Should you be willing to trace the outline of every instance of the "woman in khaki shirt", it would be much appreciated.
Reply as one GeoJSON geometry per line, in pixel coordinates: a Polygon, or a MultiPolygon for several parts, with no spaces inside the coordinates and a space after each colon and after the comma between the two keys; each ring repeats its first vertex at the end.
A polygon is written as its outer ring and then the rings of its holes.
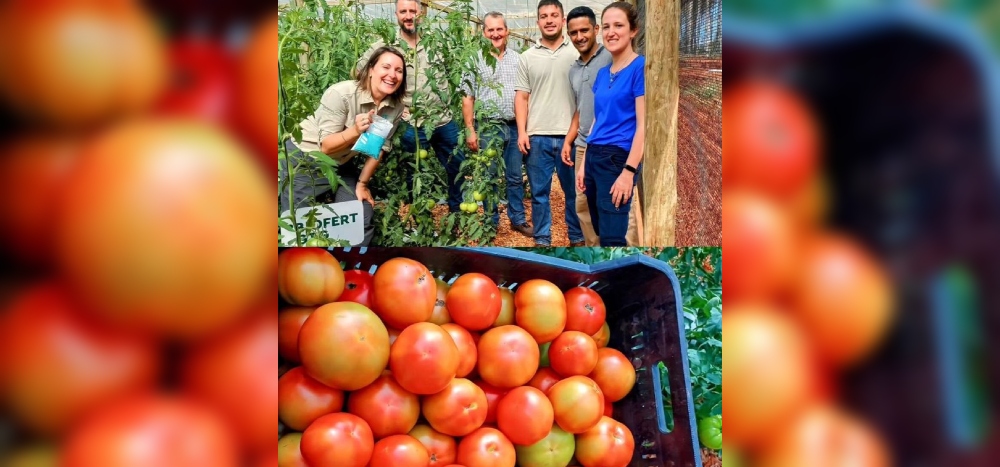
{"type": "MultiPolygon", "coordinates": [[[[296,168],[293,190],[295,208],[306,207],[308,199],[329,201],[329,194],[332,190],[333,203],[361,199],[364,209],[365,240],[360,246],[368,246],[374,231],[371,222],[374,202],[367,185],[379,163],[379,159],[368,157],[360,174],[349,161],[359,152],[352,150],[353,145],[370,126],[376,114],[394,123],[393,134],[404,111],[402,101],[406,88],[406,74],[405,61],[401,53],[389,47],[382,47],[373,53],[356,80],[345,81],[332,85],[324,94],[316,112],[301,123],[302,141],[296,143],[290,140],[285,142],[288,158],[296,168]],[[312,163],[313,158],[302,155],[316,151],[322,152],[339,163],[338,174],[345,184],[356,187],[353,191],[340,187],[334,191],[325,177],[312,163]]],[[[287,189],[283,189],[280,198],[281,212],[290,209],[287,189]]],[[[390,151],[391,132],[383,145],[381,155],[390,151]]],[[[282,167],[281,174],[282,183],[287,177],[287,173],[282,167]]]]}

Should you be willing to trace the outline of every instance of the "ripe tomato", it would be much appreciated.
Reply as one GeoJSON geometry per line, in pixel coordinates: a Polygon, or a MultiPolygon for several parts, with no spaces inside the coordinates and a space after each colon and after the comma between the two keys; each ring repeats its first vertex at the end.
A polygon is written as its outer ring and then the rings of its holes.
{"type": "Polygon", "coordinates": [[[485,423],[495,423],[497,407],[501,398],[507,393],[507,390],[499,388],[481,380],[475,380],[474,383],[482,389],[487,398],[488,410],[485,423]]]}
{"type": "Polygon", "coordinates": [[[465,436],[482,426],[485,421],[488,410],[488,402],[482,389],[467,379],[461,378],[455,378],[443,391],[423,398],[422,411],[429,424],[436,430],[442,433],[453,436],[465,436]]]}
{"type": "Polygon", "coordinates": [[[731,387],[722,403],[727,425],[724,437],[727,445],[737,449],[751,447],[760,441],[769,439],[812,399],[816,378],[812,364],[811,350],[801,332],[784,312],[767,307],[743,305],[731,308],[723,317],[722,323],[726,344],[723,350],[723,387],[731,387]]]}
{"type": "Polygon", "coordinates": [[[390,352],[389,366],[395,378],[403,388],[415,394],[422,395],[434,394],[444,389],[456,375],[460,362],[458,348],[448,332],[441,327],[432,323],[421,322],[410,326],[401,332],[390,352]]]}
{"type": "Polygon", "coordinates": [[[232,324],[247,313],[265,285],[273,284],[276,256],[261,253],[274,249],[273,193],[264,177],[245,157],[244,149],[226,134],[201,125],[168,121],[139,121],[122,124],[103,133],[87,146],[66,185],[55,222],[56,242],[61,271],[84,303],[105,319],[181,338],[203,337],[232,324]]]}
{"type": "Polygon", "coordinates": [[[795,291],[796,305],[792,310],[823,359],[838,367],[848,366],[862,360],[880,343],[893,318],[893,294],[887,274],[862,247],[844,236],[825,235],[811,240],[803,253],[803,259],[797,275],[795,291]]]}
{"type": "Polygon", "coordinates": [[[5,2],[0,12],[0,25],[7,39],[0,46],[0,67],[18,73],[5,73],[0,79],[0,95],[23,116],[59,127],[92,127],[146,109],[155,101],[166,84],[167,58],[165,43],[158,33],[154,19],[138,4],[122,2],[112,6],[105,3],[60,1],[39,5],[34,2],[5,2]]]}
{"type": "Polygon", "coordinates": [[[723,258],[724,277],[723,286],[729,300],[767,300],[784,291],[794,272],[794,260],[796,255],[794,230],[790,220],[772,201],[748,192],[731,192],[723,194],[723,224],[734,233],[725,237],[723,241],[723,249],[726,253],[723,258]]]}
{"type": "Polygon", "coordinates": [[[482,379],[494,386],[508,389],[526,384],[534,375],[538,368],[539,352],[537,344],[528,332],[516,326],[501,326],[487,331],[481,336],[478,348],[478,361],[477,368],[482,379]]]}
{"type": "Polygon", "coordinates": [[[505,287],[499,289],[501,296],[501,311],[493,325],[493,327],[497,327],[505,325],[511,325],[515,324],[514,296],[510,289],[505,287]]]}
{"type": "Polygon", "coordinates": [[[515,293],[515,318],[517,325],[525,329],[539,343],[550,342],[563,332],[566,324],[566,305],[565,298],[561,290],[551,282],[539,279],[534,279],[521,284],[515,293]]]}
{"type": "Polygon", "coordinates": [[[72,300],[64,288],[56,284],[43,284],[24,291],[0,317],[0,394],[5,405],[22,425],[41,434],[61,434],[90,411],[128,395],[153,389],[159,376],[161,358],[157,344],[142,337],[112,330],[90,320],[78,304],[72,300]]]}
{"type": "Polygon", "coordinates": [[[410,435],[401,434],[387,437],[378,441],[375,445],[369,467],[427,467],[429,463],[429,451],[417,440],[410,435]]]}
{"type": "Polygon", "coordinates": [[[203,38],[188,37],[176,39],[171,43],[169,55],[171,68],[169,75],[171,79],[165,92],[160,97],[156,106],[156,110],[158,114],[191,117],[216,125],[225,126],[232,115],[235,99],[233,58],[220,40],[203,38]]]}
{"type": "Polygon", "coordinates": [[[30,265],[49,265],[54,259],[54,232],[51,226],[51,213],[56,208],[60,193],[80,156],[81,142],[74,138],[49,134],[42,134],[25,137],[0,148],[0,198],[18,201],[0,203],[0,245],[16,259],[30,265]]]}
{"type": "Polygon", "coordinates": [[[549,389],[548,396],[553,406],[556,423],[564,430],[570,433],[577,434],[587,431],[600,421],[604,408],[604,397],[596,383],[588,377],[582,376],[572,376],[559,381],[549,389]]]}
{"type": "Polygon", "coordinates": [[[302,432],[311,423],[322,415],[342,411],[344,404],[345,396],[342,391],[328,387],[308,376],[301,366],[290,370],[278,380],[278,411],[280,420],[293,430],[302,432]]]}
{"type": "Polygon", "coordinates": [[[371,430],[364,420],[352,414],[346,413],[334,413],[321,417],[311,424],[303,433],[301,443],[301,452],[308,465],[335,465],[339,467],[365,467],[371,459],[374,451],[374,438],[371,430]]]}
{"type": "Polygon", "coordinates": [[[389,336],[390,347],[394,344],[400,333],[400,331],[399,331],[394,328],[387,328],[387,329],[389,336]]]}
{"type": "Polygon", "coordinates": [[[607,417],[612,417],[613,419],[613,403],[610,401],[605,397],[604,402],[604,410],[603,415],[607,417]]]}
{"type": "Polygon", "coordinates": [[[454,464],[457,454],[457,443],[454,437],[443,434],[424,424],[421,424],[414,427],[408,434],[418,440],[428,451],[430,458],[429,467],[438,467],[454,464]]]}
{"type": "Polygon", "coordinates": [[[289,248],[282,251],[279,255],[279,278],[278,287],[280,295],[289,303],[302,306],[317,306],[335,302],[339,300],[345,288],[345,274],[339,262],[325,248],[289,248]]]}
{"type": "Polygon", "coordinates": [[[521,446],[515,446],[516,455],[519,463],[524,466],[562,466],[571,465],[576,443],[573,435],[562,430],[556,425],[552,425],[549,434],[541,440],[531,445],[521,446]]]}
{"type": "Polygon", "coordinates": [[[599,349],[607,346],[610,340],[610,328],[606,321],[604,322],[601,328],[597,333],[592,335],[592,336],[599,349]]]}
{"type": "Polygon", "coordinates": [[[253,33],[243,51],[239,68],[239,90],[237,102],[238,116],[244,136],[253,146],[260,161],[263,161],[266,173],[273,174],[278,170],[278,121],[274,97],[279,91],[279,81],[274,58],[278,56],[278,16],[267,15],[265,19],[256,25],[253,33]]]}
{"type": "Polygon", "coordinates": [[[531,445],[545,438],[550,432],[554,422],[554,415],[552,405],[543,391],[529,386],[523,386],[511,390],[501,399],[497,409],[497,423],[500,430],[514,445],[531,445]]]}
{"type": "Polygon", "coordinates": [[[375,438],[380,439],[391,435],[406,434],[415,426],[420,415],[420,402],[418,396],[407,391],[389,374],[383,374],[373,383],[350,394],[347,408],[348,412],[357,415],[366,421],[371,429],[375,438]]]}
{"type": "Polygon", "coordinates": [[[460,275],[452,284],[446,298],[447,308],[452,320],[463,327],[470,330],[483,330],[491,327],[499,316],[502,303],[499,289],[493,280],[482,274],[474,273],[460,275]]]}
{"type": "Polygon", "coordinates": [[[435,305],[429,322],[440,325],[446,324],[452,322],[449,312],[446,306],[446,297],[450,287],[447,283],[440,279],[435,279],[437,287],[435,305]]]}
{"type": "Polygon", "coordinates": [[[316,309],[303,325],[299,335],[299,347],[302,365],[310,376],[331,387],[347,391],[357,390],[374,382],[381,374],[389,360],[389,337],[385,326],[372,311],[359,304],[348,302],[340,302],[324,305],[316,309]]]}
{"type": "Polygon", "coordinates": [[[874,429],[861,420],[833,406],[818,403],[805,410],[797,416],[760,450],[761,465],[784,467],[807,465],[831,466],[840,465],[859,465],[877,467],[886,467],[892,464],[889,451],[884,441],[874,429]]]}
{"type": "Polygon", "coordinates": [[[283,358],[296,362],[300,361],[298,345],[298,338],[302,325],[315,309],[315,307],[289,307],[282,310],[279,314],[279,339],[278,343],[279,355],[283,358]]]}
{"type": "Polygon", "coordinates": [[[491,428],[485,427],[479,429],[465,437],[459,443],[457,460],[461,465],[481,467],[514,467],[516,454],[513,444],[498,430],[491,428]]]}
{"type": "Polygon", "coordinates": [[[454,323],[449,323],[441,326],[451,336],[457,347],[459,356],[459,366],[456,372],[456,376],[463,378],[467,376],[476,368],[477,356],[477,345],[471,333],[464,328],[454,323]]]}
{"type": "Polygon", "coordinates": [[[424,264],[407,258],[396,257],[382,264],[375,272],[373,282],[373,309],[387,325],[401,330],[412,324],[427,321],[432,317],[436,299],[436,281],[424,264]]]}
{"type": "Polygon", "coordinates": [[[188,393],[206,402],[221,413],[239,435],[242,442],[256,453],[275,449],[273,423],[277,416],[278,385],[274,383],[272,370],[278,366],[278,356],[275,351],[278,334],[277,315],[271,312],[256,314],[250,319],[224,333],[200,343],[189,351],[182,363],[182,387],[188,393]]]}
{"type": "Polygon", "coordinates": [[[340,301],[348,301],[358,303],[370,309],[373,307],[372,299],[373,275],[365,270],[352,270],[344,272],[345,287],[343,292],[339,298],[340,301]]]}
{"type": "Polygon", "coordinates": [[[603,300],[597,292],[585,287],[576,287],[564,293],[567,311],[566,331],[579,331],[589,335],[599,332],[606,317],[606,309],[603,300]]]}
{"type": "MultiPolygon", "coordinates": [[[[232,432],[214,412],[188,400],[157,396],[126,400],[104,407],[73,430],[63,448],[60,465],[68,467],[89,467],[93,466],[120,467],[146,465],[180,465],[196,467],[234,467],[240,465],[239,452],[232,432]]],[[[275,450],[272,437],[270,449],[275,450]]]]}
{"type": "Polygon", "coordinates": [[[634,447],[634,439],[630,430],[623,424],[607,417],[602,417],[594,427],[576,436],[577,443],[575,456],[585,467],[628,467],[633,459],[634,447]]]}
{"type": "Polygon", "coordinates": [[[534,377],[529,381],[528,385],[542,391],[543,393],[548,394],[550,388],[557,382],[563,378],[560,375],[550,368],[540,368],[536,373],[534,377]]]}
{"type": "Polygon", "coordinates": [[[723,179],[726,187],[745,187],[779,196],[787,195],[804,186],[815,172],[820,150],[817,123],[807,105],[792,90],[777,83],[756,80],[739,83],[735,86],[726,88],[723,94],[723,138],[727,142],[723,149],[723,179]]]}
{"type": "Polygon", "coordinates": [[[566,331],[559,335],[552,343],[548,351],[551,368],[562,376],[585,375],[590,374],[598,364],[598,347],[592,337],[582,332],[576,331],[566,331]]]}
{"type": "MultiPolygon", "coordinates": [[[[302,433],[291,433],[280,438],[278,442],[277,459],[277,467],[310,467],[306,463],[302,455],[300,446],[302,437],[302,433]]],[[[261,467],[267,466],[269,464],[262,463],[261,467]]],[[[273,467],[273,463],[268,467],[273,467]]]]}
{"type": "Polygon", "coordinates": [[[623,353],[615,349],[609,348],[603,348],[598,351],[597,364],[589,376],[600,387],[601,391],[609,401],[616,402],[626,397],[636,382],[636,371],[634,366],[623,353]]]}

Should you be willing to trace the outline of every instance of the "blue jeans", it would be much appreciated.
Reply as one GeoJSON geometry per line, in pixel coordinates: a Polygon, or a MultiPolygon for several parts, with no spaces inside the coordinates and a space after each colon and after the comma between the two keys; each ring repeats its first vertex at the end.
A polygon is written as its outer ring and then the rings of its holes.
{"type": "Polygon", "coordinates": [[[551,245],[551,215],[549,201],[552,173],[556,171],[565,196],[565,216],[570,242],[582,242],[584,238],[575,209],[575,173],[573,168],[562,162],[561,152],[565,138],[561,136],[539,136],[529,137],[530,147],[527,164],[528,177],[532,196],[532,215],[535,242],[540,245],[551,245]]]}
{"type": "MultiPolygon", "coordinates": [[[[617,208],[613,204],[610,192],[611,188],[624,169],[629,153],[620,147],[605,145],[588,145],[585,160],[585,184],[588,206],[595,232],[600,238],[600,247],[627,246],[626,237],[632,198],[617,208]]],[[[636,174],[633,178],[633,187],[635,182],[636,174]]]]}
{"type": "MultiPolygon", "coordinates": [[[[453,120],[448,123],[435,129],[432,133],[429,141],[429,145],[446,171],[448,180],[448,204],[450,212],[459,212],[462,201],[461,180],[456,180],[464,157],[460,151],[455,152],[458,145],[459,127],[453,120]]],[[[422,149],[428,148],[428,139],[423,128],[416,131],[412,125],[406,124],[400,141],[404,151],[412,153],[416,151],[415,133],[419,133],[420,145],[422,149]]]]}
{"type": "MultiPolygon", "coordinates": [[[[488,131],[484,134],[480,133],[480,149],[485,150],[494,139],[501,139],[501,151],[505,166],[504,175],[506,186],[506,197],[508,202],[507,211],[507,216],[513,226],[525,224],[526,220],[523,202],[524,192],[522,166],[524,162],[524,156],[520,151],[517,145],[517,127],[515,122],[502,122],[495,124],[496,131],[488,131]]],[[[492,210],[494,224],[499,224],[499,211],[495,205],[492,210]]],[[[500,169],[494,164],[493,173],[500,169]]]]}

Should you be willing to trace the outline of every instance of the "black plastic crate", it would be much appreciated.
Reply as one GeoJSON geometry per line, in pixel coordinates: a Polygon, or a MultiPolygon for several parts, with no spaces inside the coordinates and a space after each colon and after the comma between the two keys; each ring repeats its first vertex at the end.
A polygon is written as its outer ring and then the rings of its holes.
{"type": "Polygon", "coordinates": [[[876,426],[888,440],[900,465],[972,465],[997,458],[975,439],[977,419],[992,410],[977,403],[976,392],[995,392],[1000,376],[1000,352],[995,345],[989,350],[960,331],[964,328],[976,329],[982,342],[995,342],[1000,335],[1000,318],[987,311],[1000,309],[1000,294],[988,285],[1000,283],[1000,249],[995,248],[1000,229],[1000,71],[985,42],[968,22],[901,4],[781,27],[726,19],[725,79],[728,84],[764,71],[795,88],[813,108],[823,128],[826,150],[823,169],[831,186],[831,224],[869,247],[890,271],[898,293],[898,322],[879,353],[841,377],[843,402],[876,426]],[[965,324],[946,295],[949,270],[959,264],[978,282],[979,317],[965,324]]]}
{"type": "Polygon", "coordinates": [[[605,301],[611,336],[609,346],[623,352],[634,364],[637,370],[636,384],[631,393],[614,405],[614,417],[631,429],[635,442],[635,453],[630,467],[701,467],[701,462],[688,365],[681,295],[675,274],[667,264],[641,255],[590,265],[566,261],[523,251],[500,248],[348,248],[332,250],[333,255],[350,269],[373,270],[393,257],[404,257],[419,261],[428,267],[435,276],[449,283],[460,274],[476,272],[487,275],[499,285],[515,290],[518,284],[531,279],[545,279],[565,290],[582,285],[597,291],[605,301]],[[667,432],[661,376],[657,366],[661,362],[667,369],[674,429],[667,432]]]}

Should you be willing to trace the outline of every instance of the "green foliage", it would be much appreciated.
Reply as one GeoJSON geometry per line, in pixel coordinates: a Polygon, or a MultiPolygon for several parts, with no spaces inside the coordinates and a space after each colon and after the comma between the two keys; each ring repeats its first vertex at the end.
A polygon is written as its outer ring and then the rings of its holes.
{"type": "MultiPolygon", "coordinates": [[[[352,78],[351,73],[360,57],[377,41],[400,45],[408,62],[416,64],[416,52],[397,39],[398,27],[394,20],[366,16],[360,4],[332,5],[313,0],[302,7],[283,8],[279,21],[279,69],[281,88],[279,92],[279,141],[301,138],[300,123],[315,112],[322,95],[329,86],[352,78]]],[[[484,214],[449,214],[435,221],[429,202],[438,203],[446,198],[447,188],[445,170],[434,154],[425,159],[417,157],[421,149],[418,139],[416,153],[402,151],[399,139],[408,127],[404,122],[396,131],[392,151],[384,156],[369,186],[377,202],[373,222],[376,234],[372,244],[384,246],[415,246],[488,245],[497,233],[484,214]]],[[[464,84],[475,76],[475,60],[484,52],[489,57],[489,42],[471,26],[472,0],[457,0],[450,3],[450,11],[425,18],[417,24],[420,46],[425,49],[433,66],[432,70],[417,70],[417,74],[427,71],[428,86],[416,89],[412,96],[411,121],[421,125],[428,136],[441,116],[448,114],[460,124],[464,84]]],[[[486,194],[484,203],[498,203],[504,193],[499,188],[499,173],[489,169],[490,161],[471,158],[462,165],[463,191],[470,202],[475,191],[486,194]]],[[[309,163],[335,186],[340,182],[334,161],[317,153],[307,155],[309,163]]],[[[355,157],[349,164],[363,165],[364,157],[355,157]]],[[[279,189],[290,192],[289,182],[285,179],[279,189]]],[[[464,149],[465,134],[459,137],[459,148],[464,149]]]]}
{"type": "MultiPolygon", "coordinates": [[[[534,249],[530,251],[563,259],[590,264],[640,254],[644,254],[668,263],[676,274],[682,295],[686,337],[688,341],[688,358],[696,418],[700,419],[721,414],[722,338],[721,318],[722,314],[722,250],[717,248],[569,248],[534,249]]],[[[668,426],[672,426],[669,388],[664,384],[664,403],[668,426]]],[[[662,380],[667,381],[666,368],[660,368],[662,380]]]]}

